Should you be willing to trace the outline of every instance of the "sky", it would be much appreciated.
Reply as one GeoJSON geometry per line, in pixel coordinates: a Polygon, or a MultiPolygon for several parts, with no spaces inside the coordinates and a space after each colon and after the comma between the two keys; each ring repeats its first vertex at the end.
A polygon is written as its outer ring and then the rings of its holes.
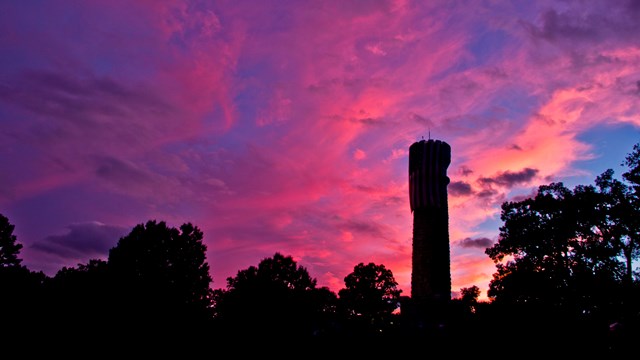
{"type": "Polygon", "coordinates": [[[428,138],[446,141],[452,149],[448,188],[452,291],[476,285],[483,299],[496,266],[483,251],[498,240],[501,203],[526,198],[542,185],[560,181],[569,186],[592,183],[596,176],[610,168],[621,175],[621,163],[640,136],[640,0],[539,1],[421,1],[337,0],[321,1],[59,0],[9,0],[0,2],[0,182],[0,211],[14,225],[25,266],[52,276],[61,268],[108,256],[108,250],[137,224],[157,219],[177,228],[188,221],[203,230],[214,289],[226,287],[226,279],[278,252],[291,257],[322,285],[337,292],[357,264],[374,262],[391,270],[403,295],[410,295],[412,218],[408,194],[408,148],[413,142],[428,138]]]}

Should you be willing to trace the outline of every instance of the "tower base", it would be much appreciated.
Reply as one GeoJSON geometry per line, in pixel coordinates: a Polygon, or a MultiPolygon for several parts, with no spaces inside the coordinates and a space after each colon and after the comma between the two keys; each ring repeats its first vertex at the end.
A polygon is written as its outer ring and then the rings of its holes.
{"type": "Polygon", "coordinates": [[[438,301],[434,300],[426,301],[418,301],[414,299],[407,297],[401,301],[401,313],[402,322],[406,329],[410,331],[421,332],[443,331],[447,326],[450,308],[450,301],[446,299],[438,301]]]}

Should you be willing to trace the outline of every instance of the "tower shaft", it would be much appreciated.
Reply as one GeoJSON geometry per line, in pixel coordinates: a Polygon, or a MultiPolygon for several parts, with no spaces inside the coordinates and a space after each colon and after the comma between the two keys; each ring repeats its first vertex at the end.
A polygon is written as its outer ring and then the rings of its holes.
{"type": "Polygon", "coordinates": [[[428,141],[422,140],[411,145],[409,151],[409,179],[410,203],[413,214],[413,223],[411,293],[411,298],[415,305],[420,307],[445,302],[451,299],[450,257],[447,189],[450,179],[445,175],[451,160],[451,147],[443,141],[429,139],[428,141]]]}
{"type": "Polygon", "coordinates": [[[429,304],[434,302],[438,303],[450,299],[451,288],[450,265],[450,252],[448,238],[448,227],[441,225],[448,223],[448,214],[439,209],[425,208],[415,210],[413,217],[413,251],[412,255],[411,296],[417,303],[429,304]]]}

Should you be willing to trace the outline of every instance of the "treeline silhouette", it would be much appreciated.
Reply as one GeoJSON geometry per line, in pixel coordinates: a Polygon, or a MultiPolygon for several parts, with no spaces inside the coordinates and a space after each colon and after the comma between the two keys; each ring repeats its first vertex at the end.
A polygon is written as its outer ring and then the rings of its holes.
{"type": "Polygon", "coordinates": [[[20,252],[22,246],[13,234],[14,227],[6,216],[0,215],[0,308],[2,312],[2,328],[17,336],[70,336],[76,339],[110,332],[134,337],[140,334],[161,336],[165,341],[206,336],[215,339],[270,339],[274,340],[311,339],[340,340],[371,339],[374,347],[389,344],[406,348],[435,348],[460,344],[492,353],[514,350],[530,354],[561,350],[571,354],[624,353],[636,349],[633,345],[640,335],[640,274],[634,266],[640,255],[640,144],[636,144],[623,162],[628,169],[619,181],[611,168],[598,176],[593,185],[580,185],[570,189],[558,182],[539,186],[534,197],[503,203],[498,241],[484,252],[497,264],[487,295],[490,301],[479,301],[480,289],[476,286],[460,289],[461,295],[432,317],[413,319],[402,310],[412,302],[398,287],[392,271],[381,264],[359,262],[344,279],[344,288],[335,293],[326,287],[319,287],[315,278],[292,258],[278,252],[226,279],[225,288],[213,289],[202,231],[188,222],[176,229],[161,221],[151,220],[136,226],[109,251],[107,260],[94,259],[74,267],[63,267],[52,278],[21,265],[20,252]],[[379,343],[383,339],[396,341],[379,343]]]}

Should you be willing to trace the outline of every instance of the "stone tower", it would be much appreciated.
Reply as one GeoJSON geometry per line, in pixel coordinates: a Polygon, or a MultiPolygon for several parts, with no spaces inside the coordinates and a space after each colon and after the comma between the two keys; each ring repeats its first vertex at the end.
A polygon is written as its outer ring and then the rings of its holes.
{"type": "Polygon", "coordinates": [[[409,185],[410,205],[413,216],[411,295],[412,306],[418,315],[433,312],[448,303],[451,297],[450,252],[449,241],[447,187],[450,181],[446,173],[451,161],[451,148],[446,142],[428,139],[415,142],[409,147],[409,185]]]}

